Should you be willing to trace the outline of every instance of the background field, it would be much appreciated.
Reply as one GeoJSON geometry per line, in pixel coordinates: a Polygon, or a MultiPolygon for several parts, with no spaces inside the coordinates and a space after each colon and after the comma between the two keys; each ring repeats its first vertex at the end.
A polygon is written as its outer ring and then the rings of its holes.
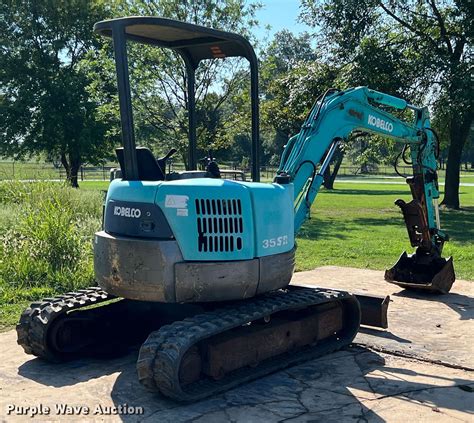
{"type": "MultiPolygon", "coordinates": [[[[15,324],[21,311],[29,302],[69,290],[94,284],[92,265],[92,238],[94,231],[100,228],[103,195],[102,190],[107,190],[108,182],[92,181],[83,183],[78,191],[57,182],[0,182],[0,329],[10,328],[15,324]]],[[[404,250],[411,251],[401,213],[393,203],[396,198],[410,199],[406,185],[395,185],[371,183],[345,183],[343,179],[337,182],[333,191],[322,190],[312,208],[312,218],[304,226],[297,240],[298,245],[296,261],[296,271],[306,270],[325,265],[336,265],[375,269],[384,269],[393,265],[404,250]]],[[[462,211],[441,210],[442,227],[449,233],[451,240],[445,245],[444,256],[454,256],[455,269],[458,278],[474,280],[474,187],[461,186],[462,211]]]]}
{"type": "MultiPolygon", "coordinates": [[[[58,168],[54,167],[52,163],[47,163],[33,160],[29,161],[5,161],[0,161],[0,181],[19,180],[65,180],[66,176],[63,167],[58,168]]],[[[351,178],[377,180],[390,180],[399,181],[402,185],[404,182],[395,173],[393,166],[380,165],[374,170],[367,174],[360,174],[360,168],[345,160],[342,164],[338,173],[338,179],[351,178]]],[[[105,181],[109,180],[110,172],[110,168],[118,167],[117,163],[109,162],[101,166],[82,166],[79,175],[79,181],[83,181],[87,182],[100,180],[105,181]]],[[[461,183],[474,183],[474,169],[467,167],[463,165],[460,173],[461,183]]],[[[276,172],[277,167],[272,165],[262,166],[261,177],[263,181],[271,181],[276,172]]],[[[244,171],[248,179],[250,179],[250,170],[241,168],[240,164],[229,162],[219,162],[219,166],[223,169],[235,169],[244,171]]],[[[181,163],[172,163],[172,169],[178,171],[184,170],[184,165],[181,163]]],[[[438,169],[439,182],[444,183],[445,173],[445,169],[438,169]]],[[[407,174],[411,173],[411,167],[400,165],[399,167],[400,171],[407,174]]]]}

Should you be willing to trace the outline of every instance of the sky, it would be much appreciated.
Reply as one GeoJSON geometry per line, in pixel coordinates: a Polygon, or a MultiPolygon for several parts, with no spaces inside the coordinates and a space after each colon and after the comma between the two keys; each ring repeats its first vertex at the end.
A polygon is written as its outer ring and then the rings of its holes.
{"type": "Polygon", "coordinates": [[[257,13],[257,19],[259,20],[260,26],[258,29],[254,29],[254,32],[259,39],[262,40],[267,36],[271,39],[275,33],[285,28],[290,30],[295,33],[298,33],[306,31],[311,32],[311,28],[304,24],[297,21],[299,13],[300,0],[261,0],[263,6],[257,13]],[[265,28],[266,25],[271,25],[272,29],[268,32],[265,28]]]}

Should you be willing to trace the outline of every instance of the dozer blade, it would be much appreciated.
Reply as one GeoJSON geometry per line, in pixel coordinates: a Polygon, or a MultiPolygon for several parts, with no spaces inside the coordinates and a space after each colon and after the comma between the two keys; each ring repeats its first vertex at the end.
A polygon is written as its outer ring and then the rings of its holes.
{"type": "Polygon", "coordinates": [[[445,294],[449,292],[455,280],[455,275],[452,256],[447,259],[439,257],[435,258],[420,257],[415,254],[408,255],[405,251],[400,257],[397,263],[391,268],[385,271],[385,279],[386,281],[407,289],[423,290],[439,294],[445,294]]]}
{"type": "Polygon", "coordinates": [[[387,329],[388,327],[388,308],[390,300],[390,296],[385,296],[369,295],[358,293],[352,294],[356,297],[360,305],[361,311],[361,325],[376,327],[387,329]]]}

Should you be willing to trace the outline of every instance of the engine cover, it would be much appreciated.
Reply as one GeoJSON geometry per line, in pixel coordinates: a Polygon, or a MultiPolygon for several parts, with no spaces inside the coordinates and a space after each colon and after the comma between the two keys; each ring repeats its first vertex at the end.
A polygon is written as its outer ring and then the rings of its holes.
{"type": "Polygon", "coordinates": [[[133,299],[169,302],[192,302],[242,299],[284,287],[290,282],[294,267],[293,185],[285,185],[244,182],[204,178],[176,181],[112,181],[107,195],[104,217],[104,231],[96,233],[94,257],[96,279],[100,286],[112,294],[133,299]]]}
{"type": "Polygon", "coordinates": [[[293,185],[268,184],[205,178],[184,180],[147,182],[115,180],[111,183],[106,202],[104,228],[106,232],[115,235],[159,239],[176,239],[185,261],[222,261],[247,260],[287,252],[294,248],[293,185]]]}

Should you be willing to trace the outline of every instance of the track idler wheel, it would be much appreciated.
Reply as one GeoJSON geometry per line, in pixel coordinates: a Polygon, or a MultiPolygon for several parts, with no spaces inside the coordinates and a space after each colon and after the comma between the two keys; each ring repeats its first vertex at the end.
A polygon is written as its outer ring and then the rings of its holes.
{"type": "Polygon", "coordinates": [[[393,267],[385,271],[385,280],[406,289],[423,290],[438,294],[445,294],[449,292],[455,280],[455,275],[452,256],[447,259],[426,254],[415,253],[409,256],[405,251],[393,267]]]}

